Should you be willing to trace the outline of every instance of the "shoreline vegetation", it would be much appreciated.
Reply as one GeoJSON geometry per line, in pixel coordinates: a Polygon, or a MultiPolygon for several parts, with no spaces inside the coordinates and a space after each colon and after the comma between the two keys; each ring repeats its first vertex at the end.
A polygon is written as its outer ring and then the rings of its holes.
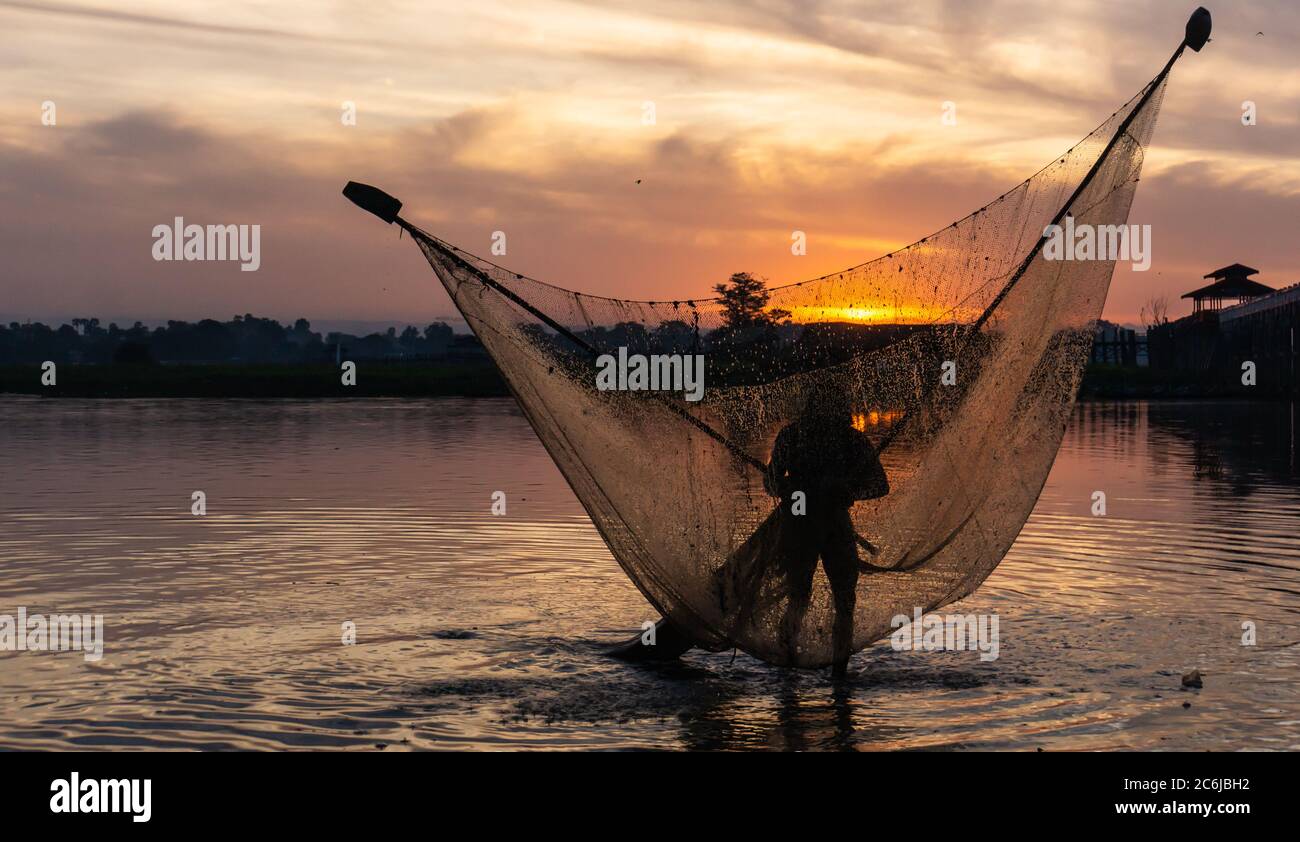
{"type": "MultiPolygon", "coordinates": [[[[172,321],[150,328],[137,321],[128,328],[80,317],[56,328],[37,322],[0,324],[0,393],[76,398],[248,398],[503,397],[511,393],[495,365],[475,335],[457,334],[443,322],[358,336],[340,332],[316,332],[305,318],[288,324],[247,314],[226,320],[172,321]]],[[[936,367],[949,336],[934,326],[903,324],[792,323],[788,311],[769,307],[770,295],[764,281],[745,272],[714,286],[722,304],[719,323],[707,330],[675,320],[648,329],[635,321],[589,328],[582,336],[596,348],[626,347],[632,352],[711,353],[707,385],[752,383],[759,368],[775,378],[842,362],[856,355],[905,340],[930,348],[936,367]]],[[[1241,386],[1235,374],[1156,369],[1133,364],[1090,364],[1084,373],[1079,396],[1082,400],[1208,398],[1264,398],[1277,395],[1241,386]]],[[[577,344],[537,328],[537,342],[552,345],[558,359],[577,351],[577,344]]]]}
{"type": "MultiPolygon", "coordinates": [[[[390,361],[384,360],[358,361],[355,385],[342,386],[341,368],[332,363],[102,364],[59,363],[55,385],[42,385],[42,366],[35,364],[0,365],[0,394],[18,394],[62,398],[228,398],[232,399],[426,397],[505,397],[511,394],[495,365],[486,359],[390,361]]],[[[1159,371],[1143,367],[1093,364],[1086,368],[1078,399],[1082,400],[1247,398],[1268,397],[1242,388],[1225,388],[1206,378],[1184,373],[1159,371]]]]}

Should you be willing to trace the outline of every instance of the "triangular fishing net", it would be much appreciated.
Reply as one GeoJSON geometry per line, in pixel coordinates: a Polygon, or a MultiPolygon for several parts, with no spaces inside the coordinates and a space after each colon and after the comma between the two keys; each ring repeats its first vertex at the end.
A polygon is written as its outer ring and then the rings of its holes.
{"type": "Polygon", "coordinates": [[[1078,225],[1124,225],[1165,88],[1164,72],[1087,137],[1022,184],[962,220],[906,248],[836,274],[774,288],[767,306],[776,323],[730,324],[721,300],[629,301],[577,293],[518,275],[410,227],[434,271],[505,377],[524,412],[626,573],[660,612],[709,649],[737,647],[770,662],[808,667],[832,663],[835,607],[825,569],[817,566],[809,594],[796,594],[782,563],[782,544],[800,537],[776,510],[793,502],[768,493],[764,470],[779,432],[800,422],[819,401],[848,401],[854,426],[880,451],[889,493],[853,502],[849,514],[867,570],[857,579],[851,638],[854,651],[891,633],[894,616],[935,609],[970,594],[1004,557],[1037,500],[1062,438],[1115,264],[1108,260],[1046,260],[1040,248],[1045,227],[1067,215],[1078,225]],[[675,391],[601,391],[596,385],[594,354],[615,353],[621,345],[634,354],[704,354],[706,362],[704,397],[692,403],[675,391]]]}

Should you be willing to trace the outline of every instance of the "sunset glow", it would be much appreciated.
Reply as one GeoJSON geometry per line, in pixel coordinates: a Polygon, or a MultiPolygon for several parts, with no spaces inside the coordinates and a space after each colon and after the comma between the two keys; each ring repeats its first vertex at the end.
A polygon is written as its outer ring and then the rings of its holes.
{"type": "Polygon", "coordinates": [[[838,322],[892,324],[929,324],[937,322],[966,322],[978,317],[979,311],[968,308],[939,308],[917,304],[913,305],[889,305],[838,307],[798,306],[790,308],[791,320],[798,323],[838,322]]]}
{"type": "MultiPolygon", "coordinates": [[[[248,312],[280,318],[365,318],[417,323],[454,313],[443,292],[427,282],[415,255],[392,249],[388,233],[363,223],[337,194],[349,178],[380,185],[402,199],[410,218],[472,253],[489,255],[494,230],[509,234],[501,265],[567,288],[632,299],[700,298],[733,272],[751,271],[776,285],[825,275],[870,260],[942,228],[1020,182],[1105,119],[1157,71],[1179,26],[1164,3],[1081,6],[1063,29],[1059,16],[1008,2],[839,5],[532,2],[431,3],[396,14],[316,2],[214,4],[136,0],[32,3],[0,1],[0,21],[9,35],[0,80],[9,93],[0,104],[0,166],[13,177],[0,197],[6,222],[0,238],[10,265],[0,286],[0,319],[190,319],[248,312]],[[158,264],[149,259],[149,230],[179,215],[202,224],[261,224],[266,262],[256,275],[225,266],[158,264]],[[807,255],[791,254],[793,231],[807,234],[807,255]],[[58,105],[57,126],[40,122],[44,102],[58,105]],[[355,126],[339,121],[346,102],[357,109],[355,126]],[[956,124],[940,122],[944,102],[954,103],[956,124]]],[[[1300,10],[1240,8],[1222,19],[1214,46],[1170,88],[1132,219],[1158,230],[1151,273],[1117,269],[1106,315],[1129,321],[1154,293],[1177,299],[1208,269],[1243,259],[1277,287],[1300,279],[1289,223],[1300,213],[1300,86],[1287,45],[1297,33],[1300,10]],[[1238,107],[1247,95],[1259,100],[1260,125],[1243,130],[1238,107]]],[[[838,319],[926,321],[931,315],[872,304],[845,308],[838,319]]]]}

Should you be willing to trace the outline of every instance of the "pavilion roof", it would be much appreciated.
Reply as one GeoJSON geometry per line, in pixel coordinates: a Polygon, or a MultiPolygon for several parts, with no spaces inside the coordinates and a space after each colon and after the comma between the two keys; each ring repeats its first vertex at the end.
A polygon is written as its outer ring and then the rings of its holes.
{"type": "Polygon", "coordinates": [[[1238,276],[1227,278],[1184,294],[1180,298],[1205,299],[1254,298],[1271,294],[1275,291],[1272,287],[1250,280],[1244,276],[1238,276]]]}

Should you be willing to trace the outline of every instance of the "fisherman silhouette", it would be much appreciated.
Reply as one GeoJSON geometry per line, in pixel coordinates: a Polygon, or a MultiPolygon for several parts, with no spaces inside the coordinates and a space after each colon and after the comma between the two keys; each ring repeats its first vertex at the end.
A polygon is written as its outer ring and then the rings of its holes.
{"type": "MultiPolygon", "coordinates": [[[[835,615],[832,631],[833,675],[842,678],[853,650],[852,634],[857,582],[862,565],[857,549],[859,540],[849,512],[856,501],[881,497],[889,492],[888,480],[870,438],[853,426],[851,405],[843,394],[824,390],[809,396],[799,417],[777,434],[764,478],[765,491],[781,501],[779,506],[714,574],[714,589],[721,609],[736,624],[749,621],[767,592],[766,583],[777,582],[776,592],[785,597],[780,634],[791,661],[797,660],[802,624],[810,603],[813,583],[819,559],[831,586],[835,615]]],[[[684,630],[664,618],[657,624],[655,646],[643,646],[639,637],[610,651],[612,655],[637,660],[672,660],[695,645],[684,630]]]]}
{"type": "Polygon", "coordinates": [[[843,676],[852,650],[853,616],[861,562],[857,548],[858,538],[849,512],[856,501],[884,496],[889,490],[886,476],[870,438],[854,427],[850,405],[838,395],[809,399],[801,416],[778,433],[765,479],[766,491],[781,500],[781,535],[772,562],[785,579],[787,602],[782,622],[782,637],[791,652],[797,651],[800,629],[811,598],[813,580],[819,558],[831,587],[835,615],[832,633],[835,676],[843,676]]]}

